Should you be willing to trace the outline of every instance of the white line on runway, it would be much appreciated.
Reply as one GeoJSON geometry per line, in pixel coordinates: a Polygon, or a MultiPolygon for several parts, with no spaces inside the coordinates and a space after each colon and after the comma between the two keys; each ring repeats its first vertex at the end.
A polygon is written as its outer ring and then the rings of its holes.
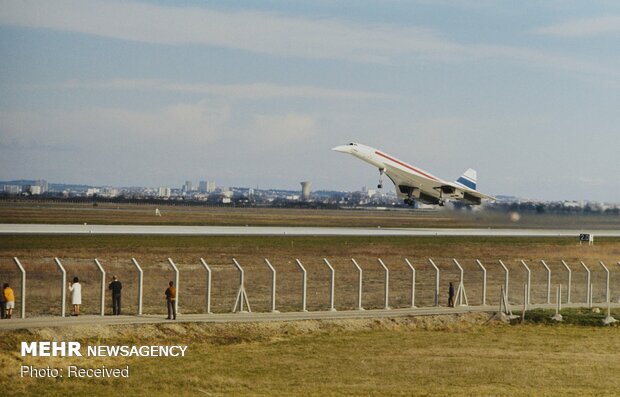
{"type": "Polygon", "coordinates": [[[479,229],[469,228],[417,228],[413,229],[399,228],[363,228],[341,227],[281,227],[251,226],[182,226],[166,225],[162,226],[140,225],[92,225],[88,224],[78,225],[48,224],[0,224],[0,234],[107,234],[148,235],[193,235],[216,236],[467,236],[492,237],[578,237],[580,233],[591,233],[598,237],[620,237],[620,230],[591,230],[549,229],[499,229],[483,228],[479,229]]]}

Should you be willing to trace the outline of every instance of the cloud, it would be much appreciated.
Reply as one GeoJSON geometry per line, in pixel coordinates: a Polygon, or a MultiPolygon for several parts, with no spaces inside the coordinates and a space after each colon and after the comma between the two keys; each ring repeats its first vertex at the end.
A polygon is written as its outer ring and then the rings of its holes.
{"type": "Polygon", "coordinates": [[[282,147],[292,143],[302,142],[312,137],[315,133],[315,120],[311,116],[297,113],[290,113],[283,116],[263,115],[256,115],[254,118],[254,123],[253,127],[257,140],[265,145],[282,147]]]}
{"type": "Polygon", "coordinates": [[[60,84],[48,85],[31,85],[25,87],[31,89],[85,89],[143,91],[177,92],[191,94],[201,94],[225,97],[231,99],[248,99],[252,100],[282,98],[299,98],[329,100],[376,100],[397,98],[396,95],[375,92],[356,90],[345,90],[311,86],[297,85],[282,85],[267,83],[239,84],[224,85],[216,84],[191,84],[159,80],[137,79],[115,79],[106,81],[94,82],[72,80],[60,84]]]}
{"type": "Polygon", "coordinates": [[[281,56],[326,59],[338,59],[362,62],[389,62],[394,55],[409,53],[427,53],[451,51],[455,45],[441,38],[432,30],[419,27],[397,27],[375,24],[361,24],[328,18],[301,18],[261,12],[227,12],[205,8],[183,7],[170,7],[140,3],[105,2],[94,0],[62,0],[53,2],[37,0],[26,0],[17,2],[4,2],[0,16],[0,24],[14,26],[49,29],[81,33],[123,40],[170,45],[199,44],[244,50],[281,56]]]}
{"type": "Polygon", "coordinates": [[[603,178],[598,177],[586,176],[576,176],[573,181],[575,180],[578,182],[582,185],[588,187],[598,187],[609,186],[610,184],[608,181],[603,178]]]}
{"type": "Polygon", "coordinates": [[[71,148],[85,150],[89,148],[104,148],[110,150],[123,150],[128,146],[138,147],[147,143],[160,142],[164,145],[186,140],[198,143],[210,142],[218,137],[230,117],[230,109],[225,106],[215,105],[203,100],[196,103],[182,103],[156,109],[152,111],[139,111],[117,108],[109,108],[97,107],[84,110],[64,111],[60,110],[13,112],[0,112],[1,127],[0,132],[0,142],[3,146],[29,150],[47,147],[71,148]]]}
{"type": "MultiPolygon", "coordinates": [[[[328,17],[304,17],[256,11],[224,11],[206,7],[172,7],[145,3],[90,0],[60,0],[52,2],[41,0],[11,1],[1,2],[0,25],[73,32],[121,40],[166,45],[200,45],[232,49],[288,58],[324,59],[363,63],[397,64],[417,62],[446,62],[453,63],[489,61],[514,62],[528,68],[540,68],[603,77],[608,84],[617,84],[620,79],[615,65],[608,66],[589,59],[520,46],[461,42],[445,37],[442,32],[428,27],[352,21],[328,17]]],[[[249,99],[284,97],[331,99],[380,99],[383,94],[331,89],[307,86],[281,86],[265,83],[242,85],[203,85],[193,86],[160,81],[132,80],[118,80],[113,83],[126,89],[153,89],[223,95],[249,99]]],[[[565,35],[588,32],[617,31],[619,24],[615,16],[576,22],[577,28],[570,24],[553,26],[541,29],[539,33],[565,35]]]]}
{"type": "MultiPolygon", "coordinates": [[[[424,26],[408,26],[351,21],[326,17],[302,18],[273,13],[241,11],[224,11],[201,7],[174,7],[149,4],[91,0],[61,0],[52,2],[40,0],[24,0],[16,2],[4,2],[0,16],[0,25],[16,26],[82,33],[122,40],[169,45],[195,44],[235,49],[277,56],[341,60],[370,63],[395,63],[403,60],[410,61],[425,60],[455,62],[495,59],[515,61],[547,67],[600,72],[586,62],[523,47],[479,44],[465,44],[445,38],[439,31],[424,26]]],[[[282,95],[283,86],[204,86],[196,89],[237,91],[244,95],[257,95],[256,90],[275,91],[274,95],[282,95]]],[[[320,88],[300,87],[302,91],[314,96],[337,94],[320,88]]],[[[189,90],[188,86],[179,86],[175,89],[189,90]]],[[[157,82],[143,82],[138,84],[152,85],[157,82]]]]}
{"type": "Polygon", "coordinates": [[[607,35],[616,35],[620,34],[620,15],[605,16],[568,21],[536,29],[534,33],[566,38],[591,37],[607,35]]]}

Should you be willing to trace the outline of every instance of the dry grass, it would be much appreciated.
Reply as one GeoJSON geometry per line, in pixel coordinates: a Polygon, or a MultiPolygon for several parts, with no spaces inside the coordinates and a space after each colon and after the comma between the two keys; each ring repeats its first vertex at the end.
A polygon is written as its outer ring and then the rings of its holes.
{"type": "Polygon", "coordinates": [[[324,210],[302,209],[213,207],[176,205],[118,204],[102,203],[95,207],[89,204],[56,203],[46,202],[39,203],[0,201],[0,223],[28,223],[101,224],[199,225],[302,226],[398,227],[468,227],[549,228],[594,229],[620,229],[620,215],[552,215],[523,213],[519,222],[511,222],[509,214],[489,211],[453,211],[449,210],[419,211],[404,209],[387,211],[377,210],[324,210]],[[160,208],[163,217],[155,217],[155,208],[160,208]]]}
{"type": "MultiPolygon", "coordinates": [[[[620,388],[620,380],[612,375],[620,370],[618,328],[559,325],[514,326],[487,324],[483,314],[461,316],[258,324],[170,324],[48,328],[36,330],[3,332],[0,339],[0,389],[14,395],[109,395],[111,391],[123,395],[510,395],[614,395],[620,388]],[[78,340],[85,344],[189,344],[189,355],[184,358],[121,358],[43,359],[19,357],[18,346],[21,340],[78,340]],[[88,367],[131,365],[131,378],[122,380],[46,379],[20,379],[15,376],[21,364],[44,366],[84,365],[88,367]]],[[[61,257],[70,277],[78,274],[83,281],[84,313],[97,313],[100,278],[91,259],[98,256],[109,274],[117,274],[124,284],[123,307],[125,313],[136,312],[137,275],[129,260],[136,256],[145,270],[145,313],[164,313],[163,290],[172,273],[165,260],[171,256],[181,268],[181,313],[204,311],[205,273],[197,261],[203,256],[213,268],[213,311],[231,311],[239,277],[230,261],[234,255],[246,269],[248,295],[254,311],[269,310],[269,273],[261,258],[268,257],[278,270],[278,309],[299,311],[301,277],[293,258],[300,258],[308,270],[308,309],[327,310],[329,273],[320,258],[328,257],[336,269],[336,306],[341,310],[355,307],[356,274],[349,258],[356,257],[364,270],[364,307],[381,307],[383,299],[383,273],[375,259],[380,256],[390,268],[390,303],[393,307],[408,306],[410,273],[401,258],[409,257],[417,268],[416,303],[421,307],[433,303],[434,272],[425,258],[434,257],[441,270],[441,292],[446,291],[448,282],[458,280],[458,273],[450,258],[457,257],[466,270],[465,283],[470,303],[480,303],[481,274],[473,260],[478,257],[487,265],[489,281],[488,303],[496,304],[503,273],[495,261],[502,258],[511,269],[511,290],[519,291],[526,273],[518,261],[525,258],[533,270],[533,303],[545,299],[546,275],[538,260],[546,258],[553,271],[553,283],[567,283],[560,259],[568,260],[573,270],[573,302],[585,299],[585,273],[577,263],[582,259],[592,268],[595,300],[602,300],[604,276],[596,261],[617,262],[620,257],[620,239],[598,239],[594,247],[581,247],[572,239],[409,237],[387,238],[345,237],[195,237],[149,236],[5,236],[0,237],[0,278],[18,286],[19,278],[10,257],[19,256],[28,271],[29,315],[58,314],[59,276],[51,259],[61,257]]],[[[164,221],[150,216],[153,209],[133,206],[126,208],[76,208],[15,212],[15,208],[0,207],[0,221],[92,223],[151,223],[156,222],[214,224],[325,224],[413,226],[486,226],[472,214],[465,223],[443,214],[365,212],[361,222],[357,212],[257,211],[185,208],[167,218],[174,208],[166,208],[164,221]]],[[[612,265],[612,297],[620,295],[620,270],[612,265]]],[[[593,218],[566,218],[555,223],[565,225],[576,220],[585,224],[593,218]]],[[[541,217],[526,224],[543,226],[550,218],[541,217]]],[[[614,225],[615,218],[606,219],[594,225],[614,225]]],[[[518,292],[510,300],[521,302],[518,292]]]]}
{"type": "Polygon", "coordinates": [[[357,395],[592,395],[613,395],[620,387],[620,380],[613,374],[620,370],[620,361],[616,359],[620,344],[616,328],[597,328],[560,325],[552,326],[529,325],[511,326],[487,323],[483,314],[474,315],[368,320],[311,321],[290,323],[217,325],[201,324],[176,324],[102,327],[97,330],[80,328],[44,329],[33,331],[20,331],[5,335],[0,342],[0,387],[14,395],[109,395],[111,387],[115,394],[138,395],[357,395]],[[17,346],[21,340],[80,340],[84,345],[103,344],[189,344],[188,356],[183,358],[85,358],[75,359],[18,357],[17,346]],[[50,379],[23,379],[6,376],[16,372],[22,363],[26,365],[61,367],[70,364],[88,366],[130,366],[131,378],[118,380],[50,379]]]}

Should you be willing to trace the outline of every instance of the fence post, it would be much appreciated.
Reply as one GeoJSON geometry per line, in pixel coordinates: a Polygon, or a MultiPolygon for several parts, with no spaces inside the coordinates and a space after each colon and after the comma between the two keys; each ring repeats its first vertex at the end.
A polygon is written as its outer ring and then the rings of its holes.
{"type": "Polygon", "coordinates": [[[324,257],[324,261],[330,270],[331,274],[330,285],[330,311],[336,311],[334,304],[334,299],[335,279],[335,270],[328,260],[324,257]]]}
{"type": "Polygon", "coordinates": [[[271,264],[268,259],[265,258],[264,260],[270,269],[272,273],[272,277],[271,304],[271,312],[275,313],[279,312],[276,309],[276,271],[274,267],[271,264]]]}
{"type": "Polygon", "coordinates": [[[206,312],[207,314],[211,314],[211,294],[212,276],[211,269],[203,258],[200,258],[200,261],[207,273],[207,283],[206,304],[206,312]]]}
{"type": "Polygon", "coordinates": [[[364,310],[362,306],[362,288],[363,276],[363,272],[362,268],[358,265],[355,259],[351,258],[351,260],[358,271],[358,305],[357,310],[364,310]]]}
{"type": "Polygon", "coordinates": [[[487,283],[487,273],[486,269],[482,264],[480,260],[476,259],[476,262],[482,270],[483,274],[483,278],[482,297],[482,306],[486,306],[487,283]]]}
{"type": "Polygon", "coordinates": [[[379,257],[378,260],[379,264],[383,267],[385,276],[384,279],[384,309],[390,309],[389,304],[389,270],[388,268],[379,257]]]}
{"type": "Polygon", "coordinates": [[[610,274],[608,269],[601,260],[600,262],[601,266],[603,266],[606,271],[607,275],[607,289],[606,293],[607,313],[606,318],[602,320],[604,325],[608,325],[614,323],[618,321],[612,316],[611,315],[611,300],[609,284],[609,280],[610,274]]]}
{"type": "Polygon", "coordinates": [[[431,258],[428,259],[428,260],[435,269],[436,271],[436,277],[435,296],[435,307],[438,307],[439,305],[439,277],[440,277],[439,273],[439,269],[435,264],[431,258]]]}
{"type": "Polygon", "coordinates": [[[131,258],[134,265],[138,271],[138,278],[139,276],[138,285],[138,315],[142,315],[143,299],[143,271],[135,258],[131,258]]]}
{"type": "Polygon", "coordinates": [[[525,319],[526,312],[528,307],[529,299],[528,294],[529,296],[529,286],[528,284],[524,284],[524,298],[523,309],[521,317],[521,323],[524,323],[525,319]]]}
{"type": "Polygon", "coordinates": [[[571,290],[572,276],[572,272],[570,268],[567,263],[563,260],[562,259],[562,263],[566,269],[568,273],[568,277],[567,296],[567,303],[570,304],[571,302],[571,290]]]}
{"type": "Polygon", "coordinates": [[[521,260],[521,262],[527,271],[527,297],[526,295],[528,305],[531,304],[531,271],[529,267],[527,265],[524,260],[521,260]]]}
{"type": "Polygon", "coordinates": [[[599,264],[602,266],[606,273],[606,302],[610,302],[610,274],[609,270],[606,266],[602,261],[599,261],[599,264]]]}
{"type": "Polygon", "coordinates": [[[551,271],[549,267],[544,260],[541,260],[541,262],[545,268],[546,268],[548,277],[547,278],[547,304],[550,304],[551,288],[551,271]]]}
{"type": "Polygon", "coordinates": [[[66,272],[63,266],[57,256],[54,260],[57,266],[60,270],[62,274],[61,281],[61,313],[61,317],[65,317],[66,295],[66,272]]]}
{"type": "Polygon", "coordinates": [[[585,264],[583,261],[580,262],[582,266],[586,271],[587,273],[587,281],[586,298],[586,302],[591,309],[592,304],[591,299],[591,274],[589,269],[585,264]]]}
{"type": "Polygon", "coordinates": [[[411,308],[415,308],[415,278],[416,276],[415,269],[408,259],[409,258],[404,258],[405,261],[411,270],[412,274],[411,295],[411,308]]]}
{"type": "Polygon", "coordinates": [[[94,260],[96,265],[101,273],[102,278],[101,279],[101,287],[100,308],[100,315],[103,316],[105,315],[105,291],[106,273],[101,264],[96,257],[94,260]]]}
{"type": "Polygon", "coordinates": [[[296,259],[296,262],[299,268],[301,269],[302,273],[303,280],[302,281],[302,310],[303,312],[307,312],[306,307],[307,285],[307,274],[306,270],[302,264],[299,259],[296,259]]]}
{"type": "Polygon", "coordinates": [[[509,277],[509,271],[507,267],[505,265],[502,260],[499,260],[500,265],[502,266],[505,272],[505,284],[504,293],[507,301],[509,300],[508,297],[509,277]]]}
{"type": "Polygon", "coordinates": [[[22,319],[25,318],[26,302],[26,272],[24,268],[17,257],[14,257],[13,259],[19,270],[21,275],[21,307],[20,316],[22,319]]]}
{"type": "Polygon", "coordinates": [[[459,303],[457,304],[460,306],[468,306],[468,301],[465,290],[464,281],[464,270],[458,261],[454,258],[453,257],[453,261],[459,269],[460,271],[460,279],[459,286],[457,290],[456,299],[459,303]]]}
{"type": "Polygon", "coordinates": [[[236,266],[240,273],[240,284],[236,299],[235,304],[232,311],[236,312],[237,307],[239,306],[240,312],[245,312],[244,307],[244,302],[246,303],[248,308],[247,312],[251,312],[251,308],[247,296],[244,285],[244,270],[240,265],[234,257],[232,260],[234,265],[236,266]]]}
{"type": "Polygon", "coordinates": [[[559,322],[563,321],[563,317],[560,313],[561,309],[561,285],[560,283],[557,287],[556,296],[556,300],[557,304],[556,308],[556,312],[552,319],[559,322]]]}
{"type": "Polygon", "coordinates": [[[175,311],[178,315],[179,313],[178,307],[180,291],[179,286],[179,271],[177,267],[171,258],[168,258],[168,261],[175,273],[175,282],[176,290],[175,307],[175,311]]]}

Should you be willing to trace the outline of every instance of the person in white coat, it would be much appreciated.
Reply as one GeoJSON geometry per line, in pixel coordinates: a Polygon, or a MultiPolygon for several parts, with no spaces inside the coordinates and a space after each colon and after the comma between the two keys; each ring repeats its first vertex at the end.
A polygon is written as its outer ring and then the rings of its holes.
{"type": "Polygon", "coordinates": [[[81,298],[81,285],[79,281],[78,277],[74,277],[73,282],[69,286],[69,290],[71,294],[73,309],[73,316],[78,316],[80,312],[81,298]]]}

